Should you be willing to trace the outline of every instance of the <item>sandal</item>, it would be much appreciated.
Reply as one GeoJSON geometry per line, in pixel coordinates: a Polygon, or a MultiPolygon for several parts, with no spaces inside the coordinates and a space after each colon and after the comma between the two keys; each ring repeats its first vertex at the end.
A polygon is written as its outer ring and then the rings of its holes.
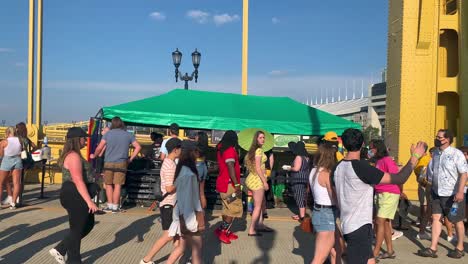
{"type": "Polygon", "coordinates": [[[394,259],[396,256],[394,251],[390,253],[388,252],[383,253],[379,254],[380,255],[376,258],[381,259],[394,259]]]}
{"type": "Polygon", "coordinates": [[[438,252],[436,251],[435,251],[430,248],[426,248],[422,250],[420,250],[418,251],[418,255],[424,257],[429,257],[436,258],[438,257],[436,253],[438,252]]]}
{"type": "Polygon", "coordinates": [[[300,219],[299,215],[295,215],[291,216],[292,219],[298,221],[296,220],[300,220],[300,219]]]}
{"type": "Polygon", "coordinates": [[[447,256],[451,258],[459,259],[465,256],[465,255],[464,251],[462,251],[457,248],[454,249],[454,250],[449,253],[448,254],[447,256]]]}

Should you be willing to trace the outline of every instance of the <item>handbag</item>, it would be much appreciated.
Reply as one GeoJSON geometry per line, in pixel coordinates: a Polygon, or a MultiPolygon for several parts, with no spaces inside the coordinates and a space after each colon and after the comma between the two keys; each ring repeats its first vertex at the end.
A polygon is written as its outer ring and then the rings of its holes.
{"type": "Polygon", "coordinates": [[[27,142],[24,140],[22,140],[21,145],[23,150],[22,150],[20,155],[22,160],[23,167],[24,169],[28,169],[32,168],[34,164],[34,160],[32,159],[31,150],[28,146],[30,145],[25,143],[27,142]]]}
{"type": "Polygon", "coordinates": [[[313,229],[311,218],[310,216],[306,214],[304,218],[301,220],[300,227],[301,228],[303,232],[308,233],[312,233],[313,229]]]}
{"type": "MultiPolygon", "coordinates": [[[[313,227],[312,223],[311,218],[310,216],[306,214],[304,218],[302,220],[300,224],[300,228],[306,233],[312,233],[313,231],[313,227]]],[[[315,180],[317,175],[319,171],[319,168],[317,168],[312,179],[312,184],[315,184],[315,180]]],[[[311,194],[311,191],[309,187],[308,190],[306,193],[306,201],[308,201],[309,191],[311,194]]]]}
{"type": "Polygon", "coordinates": [[[205,213],[202,211],[195,211],[196,219],[198,224],[196,232],[192,232],[187,229],[183,215],[180,215],[179,218],[181,233],[184,234],[197,234],[204,231],[206,227],[205,222],[205,213]]]}

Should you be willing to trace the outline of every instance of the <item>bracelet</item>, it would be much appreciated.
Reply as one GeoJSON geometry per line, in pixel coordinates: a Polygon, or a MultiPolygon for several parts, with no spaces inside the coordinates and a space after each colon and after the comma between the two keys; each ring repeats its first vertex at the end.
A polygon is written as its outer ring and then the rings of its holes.
{"type": "Polygon", "coordinates": [[[422,156],[416,153],[412,153],[412,155],[410,156],[415,157],[418,159],[422,158],[420,157],[422,156]]]}

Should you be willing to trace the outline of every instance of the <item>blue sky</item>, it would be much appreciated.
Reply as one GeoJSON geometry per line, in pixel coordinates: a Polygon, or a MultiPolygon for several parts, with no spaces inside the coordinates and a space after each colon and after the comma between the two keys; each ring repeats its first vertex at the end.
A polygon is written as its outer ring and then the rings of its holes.
{"type": "MultiPolygon", "coordinates": [[[[196,47],[202,54],[198,83],[189,83],[191,89],[240,93],[241,89],[242,17],[242,0],[236,0],[140,0],[136,1],[120,0],[90,0],[72,1],[48,0],[44,2],[43,42],[43,120],[49,123],[85,119],[96,114],[101,106],[116,104],[160,94],[178,87],[183,87],[183,83],[175,83],[171,52],[178,48],[183,54],[181,70],[189,73],[193,70],[190,55],[196,47]]],[[[350,97],[353,85],[360,96],[362,83],[366,90],[369,83],[380,81],[380,72],[386,64],[388,1],[347,1],[343,0],[331,1],[292,0],[284,1],[250,0],[249,57],[249,94],[281,96],[289,96],[299,101],[314,100],[320,93],[337,96],[339,90],[342,98],[347,85],[350,97]]],[[[0,88],[2,95],[0,102],[0,118],[10,124],[25,120],[27,104],[28,16],[28,0],[11,1],[0,1],[0,88]]]]}

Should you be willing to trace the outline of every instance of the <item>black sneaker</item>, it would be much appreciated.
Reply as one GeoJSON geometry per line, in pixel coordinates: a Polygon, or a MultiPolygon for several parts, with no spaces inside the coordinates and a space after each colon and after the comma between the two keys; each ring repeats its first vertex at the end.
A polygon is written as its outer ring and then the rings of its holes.
{"type": "Polygon", "coordinates": [[[108,207],[105,207],[105,208],[101,210],[107,213],[109,213],[113,212],[113,209],[112,209],[108,207]]]}

